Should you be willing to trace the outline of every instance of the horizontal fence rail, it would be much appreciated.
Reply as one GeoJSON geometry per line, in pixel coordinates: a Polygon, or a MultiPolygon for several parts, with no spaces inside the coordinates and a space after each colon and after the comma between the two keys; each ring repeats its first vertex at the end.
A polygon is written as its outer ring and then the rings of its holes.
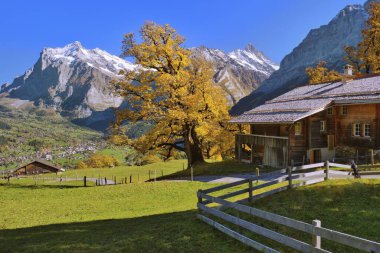
{"type": "Polygon", "coordinates": [[[328,162],[287,168],[287,175],[281,176],[275,180],[253,186],[251,178],[204,190],[197,191],[198,202],[197,206],[201,214],[197,215],[199,219],[228,235],[251,247],[263,252],[280,252],[273,249],[237,232],[205,215],[211,215],[231,224],[238,226],[265,237],[302,252],[331,252],[321,248],[321,238],[328,240],[357,249],[373,253],[380,253],[380,243],[340,232],[321,227],[320,221],[314,220],[312,224],[300,221],[245,205],[240,203],[249,201],[250,202],[289,189],[321,182],[329,179],[329,167],[351,168],[350,166],[341,164],[331,163],[328,162]],[[253,223],[223,211],[226,209],[230,209],[256,217],[287,227],[312,235],[313,241],[311,244],[306,243],[253,223]],[[244,185],[248,183],[248,187],[216,197],[208,194],[213,193],[233,187],[244,185]],[[257,194],[253,194],[258,190],[277,185],[286,181],[289,183],[285,186],[279,185],[279,187],[257,194]],[[237,202],[232,202],[225,199],[248,193],[248,197],[242,199],[237,202]],[[316,169],[317,171],[306,173],[292,174],[292,172],[307,170],[308,169],[316,169]],[[207,206],[212,203],[220,205],[218,209],[207,206]],[[317,170],[323,166],[324,170],[317,170]],[[293,180],[298,180],[294,184],[293,180]]]}
{"type": "Polygon", "coordinates": [[[232,237],[249,246],[262,252],[269,253],[280,253],[280,251],[277,251],[273,249],[255,241],[247,237],[242,235],[235,231],[217,222],[213,220],[202,215],[197,215],[197,217],[201,220],[217,229],[222,232],[232,237]]]}

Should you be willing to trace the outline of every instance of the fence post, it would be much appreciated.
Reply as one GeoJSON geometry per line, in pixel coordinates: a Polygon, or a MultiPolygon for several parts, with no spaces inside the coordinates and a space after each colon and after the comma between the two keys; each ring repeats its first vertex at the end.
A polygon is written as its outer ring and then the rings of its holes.
{"type": "Polygon", "coordinates": [[[132,183],[132,173],[130,176],[130,183],[132,183]]]}
{"type": "MultiPolygon", "coordinates": [[[[316,235],[315,234],[315,229],[313,229],[312,242],[313,247],[317,249],[321,249],[321,237],[316,235]]],[[[312,225],[315,227],[313,228],[317,227],[321,227],[321,221],[319,220],[313,220],[312,223],[312,225]]]]}
{"type": "Polygon", "coordinates": [[[202,196],[201,198],[200,193],[203,191],[200,189],[198,189],[197,195],[198,199],[198,203],[202,203],[202,196]]]}
{"type": "Polygon", "coordinates": [[[104,181],[106,186],[107,184],[107,180],[105,176],[104,181]]]}
{"type": "Polygon", "coordinates": [[[253,143],[250,147],[251,149],[250,159],[250,163],[253,164],[254,159],[253,158],[254,153],[253,150],[253,145],[254,147],[253,143]]]}
{"type": "Polygon", "coordinates": [[[125,177],[124,180],[125,184],[127,184],[127,177],[125,177]]]}
{"type": "Polygon", "coordinates": [[[256,168],[256,180],[257,178],[256,182],[258,183],[260,174],[259,169],[260,168],[256,168]]]}
{"type": "Polygon", "coordinates": [[[249,181],[249,199],[248,199],[250,203],[252,203],[253,195],[252,189],[253,185],[252,182],[252,178],[250,178],[249,181]]]}
{"type": "Polygon", "coordinates": [[[356,164],[358,164],[358,157],[359,159],[358,149],[356,149],[356,164]]]}
{"type": "Polygon", "coordinates": [[[83,179],[84,181],[84,187],[88,186],[86,184],[86,177],[85,175],[83,179]]]}
{"type": "Polygon", "coordinates": [[[98,186],[98,179],[95,180],[96,186],[98,186]]]}
{"type": "Polygon", "coordinates": [[[370,149],[370,159],[371,165],[374,165],[374,153],[373,149],[370,149]]]}
{"type": "Polygon", "coordinates": [[[191,181],[193,181],[193,167],[194,166],[190,165],[191,175],[191,181]]]}
{"type": "Polygon", "coordinates": [[[291,165],[292,166],[288,167],[288,177],[289,187],[287,188],[292,189],[293,185],[292,187],[292,170],[294,166],[294,160],[291,160],[291,165]]]}
{"type": "Polygon", "coordinates": [[[115,175],[114,180],[114,184],[116,185],[117,184],[116,177],[115,175]]]}
{"type": "Polygon", "coordinates": [[[328,159],[325,163],[325,174],[326,172],[325,176],[325,180],[329,180],[329,163],[328,159]]]}

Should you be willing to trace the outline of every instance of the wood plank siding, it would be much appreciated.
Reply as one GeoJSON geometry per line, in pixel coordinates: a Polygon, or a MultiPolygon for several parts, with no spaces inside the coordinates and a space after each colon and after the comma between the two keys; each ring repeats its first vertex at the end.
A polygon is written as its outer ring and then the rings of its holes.
{"type": "MultiPolygon", "coordinates": [[[[322,160],[332,159],[335,155],[335,150],[337,146],[347,146],[355,149],[359,152],[365,153],[371,149],[380,150],[380,104],[374,103],[362,104],[335,104],[324,110],[304,118],[292,124],[273,124],[269,123],[263,124],[250,124],[250,135],[239,135],[236,140],[238,145],[245,144],[251,146],[251,153],[264,153],[262,160],[263,164],[268,165],[275,165],[279,167],[283,166],[284,157],[281,151],[285,142],[281,140],[260,138],[255,138],[251,135],[257,135],[279,137],[287,137],[288,164],[292,160],[296,163],[301,163],[320,158],[322,160]],[[271,154],[271,157],[265,156],[265,153],[271,154]]],[[[238,153],[238,146],[236,149],[238,153]]]]}

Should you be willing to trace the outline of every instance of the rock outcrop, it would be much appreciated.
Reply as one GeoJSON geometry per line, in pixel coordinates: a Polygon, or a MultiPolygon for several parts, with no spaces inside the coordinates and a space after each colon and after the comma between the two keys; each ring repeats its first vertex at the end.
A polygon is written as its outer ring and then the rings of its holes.
{"type": "Polygon", "coordinates": [[[315,65],[322,60],[328,63],[327,67],[341,72],[345,63],[343,59],[345,53],[343,47],[347,45],[356,45],[361,39],[361,30],[364,28],[368,15],[365,7],[361,5],[349,5],[339,12],[328,24],[316,29],[311,30],[303,41],[289,54],[281,61],[279,70],[275,72],[266,80],[262,84],[259,88],[255,90],[248,96],[243,98],[232,108],[231,113],[234,115],[238,115],[255,107],[263,103],[267,100],[271,99],[296,87],[306,84],[308,80],[305,70],[307,67],[315,65]]]}

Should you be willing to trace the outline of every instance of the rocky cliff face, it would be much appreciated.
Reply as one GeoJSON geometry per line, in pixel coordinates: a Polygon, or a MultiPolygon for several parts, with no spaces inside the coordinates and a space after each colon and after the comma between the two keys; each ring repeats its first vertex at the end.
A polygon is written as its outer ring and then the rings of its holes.
{"type": "Polygon", "coordinates": [[[343,47],[347,45],[356,45],[361,39],[361,31],[364,27],[368,14],[365,7],[361,5],[349,5],[339,12],[328,24],[316,29],[311,30],[303,41],[289,54],[280,62],[280,69],[273,73],[259,88],[255,90],[248,96],[242,99],[232,108],[231,113],[237,115],[263,103],[267,100],[275,97],[294,88],[307,83],[308,79],[305,72],[306,67],[314,65],[323,60],[328,62],[328,67],[341,72],[345,63],[343,59],[344,54],[343,47]]]}
{"type": "Polygon", "coordinates": [[[111,80],[118,77],[118,73],[121,69],[134,70],[136,66],[118,57],[99,49],[87,50],[78,42],[74,42],[62,48],[44,48],[36,64],[23,75],[14,79],[13,83],[2,86],[1,93],[9,93],[9,97],[32,101],[37,105],[43,105],[53,107],[64,116],[79,120],[83,124],[100,129],[104,128],[104,121],[114,117],[111,108],[118,107],[122,104],[123,98],[114,95],[109,84],[111,80]]]}
{"type": "Polygon", "coordinates": [[[278,66],[269,59],[261,52],[255,49],[252,45],[248,45],[245,49],[238,49],[228,53],[224,53],[223,51],[216,49],[212,49],[205,47],[193,48],[191,49],[194,55],[203,55],[205,58],[213,63],[215,72],[214,79],[215,83],[220,86],[226,93],[232,105],[236,103],[243,97],[246,96],[259,87],[263,81],[267,79],[274,71],[278,69],[278,66]]]}

